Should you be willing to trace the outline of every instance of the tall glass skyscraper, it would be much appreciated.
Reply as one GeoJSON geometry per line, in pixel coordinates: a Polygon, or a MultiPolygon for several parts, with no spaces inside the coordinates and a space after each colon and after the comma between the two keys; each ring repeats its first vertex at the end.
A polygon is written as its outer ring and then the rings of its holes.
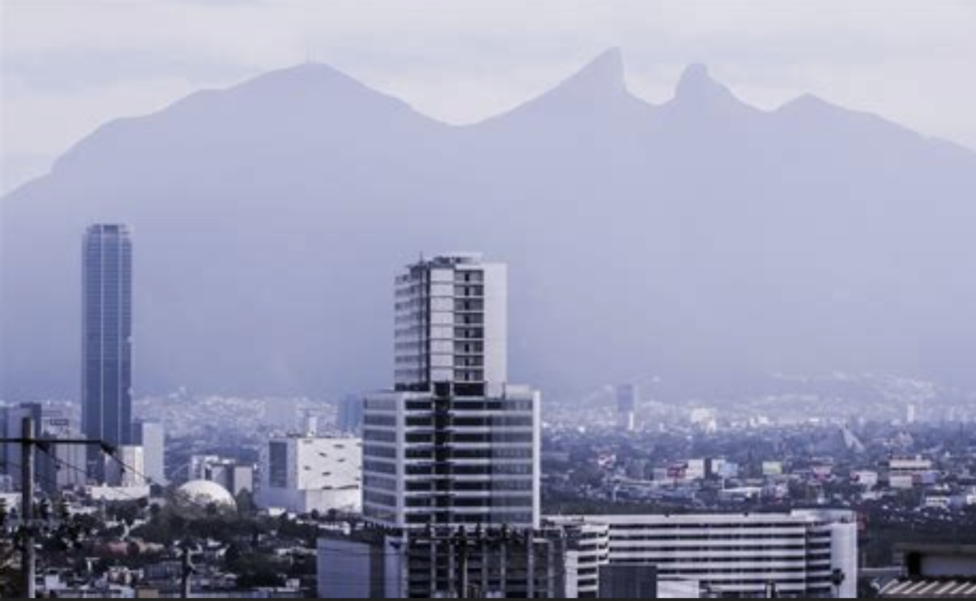
{"type": "Polygon", "coordinates": [[[87,438],[101,440],[112,445],[130,445],[132,439],[131,394],[132,372],[132,243],[129,229],[124,225],[105,224],[91,226],[83,238],[83,356],[82,379],[83,429],[87,438]]]}

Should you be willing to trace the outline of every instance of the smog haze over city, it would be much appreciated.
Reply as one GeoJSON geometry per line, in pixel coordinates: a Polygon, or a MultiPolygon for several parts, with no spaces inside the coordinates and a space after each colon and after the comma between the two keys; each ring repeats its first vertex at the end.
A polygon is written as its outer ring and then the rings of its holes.
{"type": "Polygon", "coordinates": [[[967,0],[398,0],[0,0],[0,596],[463,597],[900,597],[919,593],[976,596],[976,280],[969,273],[976,246],[976,4],[967,0]]]}

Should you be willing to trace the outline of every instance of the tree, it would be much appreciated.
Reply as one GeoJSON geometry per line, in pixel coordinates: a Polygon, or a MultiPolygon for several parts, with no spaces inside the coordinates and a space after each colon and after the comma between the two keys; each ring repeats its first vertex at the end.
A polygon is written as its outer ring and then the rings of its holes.
{"type": "Polygon", "coordinates": [[[225,555],[225,562],[228,567],[232,566],[236,564],[241,560],[242,554],[240,549],[237,544],[232,543],[227,549],[225,555]]]}
{"type": "Polygon", "coordinates": [[[238,511],[241,515],[252,515],[256,510],[256,505],[254,501],[254,497],[252,492],[247,490],[242,489],[235,497],[238,511]]]}

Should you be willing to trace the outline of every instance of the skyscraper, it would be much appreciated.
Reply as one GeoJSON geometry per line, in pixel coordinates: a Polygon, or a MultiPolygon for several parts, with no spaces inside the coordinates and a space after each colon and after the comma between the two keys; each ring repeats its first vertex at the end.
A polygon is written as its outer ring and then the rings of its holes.
{"type": "Polygon", "coordinates": [[[625,432],[634,432],[636,424],[636,408],[639,396],[639,386],[632,384],[625,384],[616,386],[618,430],[625,432]]]}
{"type": "MultiPolygon", "coordinates": [[[[132,360],[132,245],[129,229],[123,225],[91,225],[83,238],[83,358],[82,371],[83,430],[87,438],[101,440],[115,446],[130,445],[132,435],[131,406],[132,360]]],[[[98,460],[97,455],[92,455],[89,461],[98,460]]],[[[103,475],[99,467],[96,475],[103,475]]]]}
{"type": "Polygon", "coordinates": [[[507,384],[507,266],[484,262],[479,255],[453,254],[416,262],[396,279],[395,390],[373,394],[366,398],[364,420],[364,514],[372,521],[398,528],[433,526],[503,526],[534,529],[539,523],[540,394],[530,388],[507,384]]]}

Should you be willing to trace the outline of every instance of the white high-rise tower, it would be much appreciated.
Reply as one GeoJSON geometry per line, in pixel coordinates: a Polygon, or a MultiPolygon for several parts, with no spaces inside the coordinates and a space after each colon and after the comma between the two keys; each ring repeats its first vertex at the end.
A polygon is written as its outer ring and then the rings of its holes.
{"type": "Polygon", "coordinates": [[[480,256],[473,254],[455,254],[422,261],[408,267],[404,273],[396,278],[395,383],[398,390],[429,390],[432,384],[439,382],[478,385],[499,385],[507,382],[507,265],[482,263],[480,256]]]}
{"type": "Polygon", "coordinates": [[[393,527],[456,526],[484,526],[539,527],[539,501],[540,395],[535,390],[507,384],[507,266],[483,262],[478,254],[451,254],[413,263],[396,279],[395,390],[370,395],[365,402],[363,431],[364,513],[368,519],[393,527]]]}

